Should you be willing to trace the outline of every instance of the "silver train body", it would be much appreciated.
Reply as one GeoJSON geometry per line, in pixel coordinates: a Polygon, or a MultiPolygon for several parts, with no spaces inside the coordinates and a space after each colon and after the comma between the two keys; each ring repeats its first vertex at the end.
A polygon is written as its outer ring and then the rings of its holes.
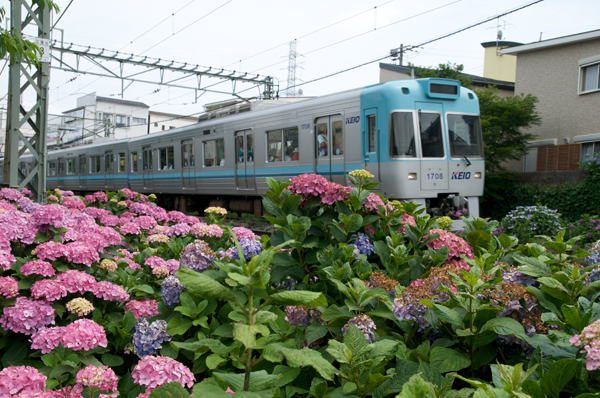
{"type": "MultiPolygon", "coordinates": [[[[316,173],[342,185],[349,185],[348,172],[361,168],[370,171],[381,184],[374,192],[403,201],[415,201],[437,212],[468,207],[470,215],[479,216],[478,197],[483,194],[484,164],[478,102],[476,95],[453,80],[432,78],[389,82],[277,106],[281,101],[267,101],[247,104],[204,116],[194,125],[124,140],[116,140],[49,151],[47,157],[47,188],[69,190],[80,193],[128,188],[138,192],[170,198],[172,208],[187,210],[211,198],[213,204],[225,205],[236,211],[260,212],[260,197],[267,189],[265,177],[287,179],[305,173],[316,173]]],[[[32,166],[32,156],[22,155],[19,166],[25,171],[32,166]]]]}

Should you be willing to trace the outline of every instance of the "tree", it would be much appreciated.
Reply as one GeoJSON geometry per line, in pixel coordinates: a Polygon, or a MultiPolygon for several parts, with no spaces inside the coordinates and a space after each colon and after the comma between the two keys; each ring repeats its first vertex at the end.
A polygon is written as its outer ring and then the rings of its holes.
{"type": "Polygon", "coordinates": [[[536,137],[529,133],[522,132],[521,130],[528,127],[541,124],[541,119],[535,108],[538,98],[529,94],[504,97],[499,96],[499,91],[494,85],[483,88],[476,88],[472,86],[472,80],[463,74],[463,65],[448,64],[439,64],[437,68],[423,68],[408,64],[414,70],[415,76],[420,78],[433,77],[448,78],[458,80],[463,87],[474,89],[479,98],[484,149],[484,154],[487,172],[497,172],[505,169],[501,163],[511,160],[517,160],[527,154],[526,142],[536,137]]]}
{"type": "MultiPolygon", "coordinates": [[[[11,30],[2,29],[4,22],[6,11],[3,5],[0,9],[0,58],[4,58],[8,55],[10,58],[10,64],[11,66],[20,61],[24,61],[30,66],[33,64],[37,64],[39,55],[41,57],[41,49],[34,43],[25,39],[11,30]]],[[[51,11],[59,12],[58,6],[51,0],[32,0],[32,4],[37,4],[42,10],[46,7],[50,7],[51,11]]]]}

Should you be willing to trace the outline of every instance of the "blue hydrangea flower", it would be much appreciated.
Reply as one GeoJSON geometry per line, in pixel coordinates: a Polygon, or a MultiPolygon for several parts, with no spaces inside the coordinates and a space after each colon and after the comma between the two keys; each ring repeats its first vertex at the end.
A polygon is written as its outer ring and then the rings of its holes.
{"type": "Polygon", "coordinates": [[[163,320],[158,320],[149,324],[146,318],[142,318],[136,322],[134,329],[135,331],[133,337],[133,345],[135,353],[142,359],[146,356],[154,354],[156,350],[162,348],[162,343],[170,341],[171,337],[167,332],[167,322],[163,320]]]}
{"type": "Polygon", "coordinates": [[[185,288],[177,278],[172,275],[167,276],[161,286],[162,295],[163,301],[166,306],[170,308],[174,308],[180,301],[180,294],[185,288]]]}
{"type": "MultiPolygon", "coordinates": [[[[250,260],[251,256],[255,256],[260,254],[263,250],[262,242],[255,240],[245,239],[241,239],[239,242],[243,252],[246,260],[250,260]]],[[[233,248],[232,254],[232,258],[239,260],[239,256],[238,253],[237,248],[233,248]]]]}
{"type": "Polygon", "coordinates": [[[200,240],[196,240],[185,247],[181,253],[180,258],[180,265],[189,267],[191,269],[198,272],[203,272],[212,264],[212,260],[216,259],[216,254],[205,241],[200,240]]]}
{"type": "Polygon", "coordinates": [[[373,246],[370,242],[368,236],[364,234],[359,232],[357,238],[354,234],[351,238],[355,238],[350,241],[350,245],[354,246],[358,249],[361,254],[368,256],[374,253],[375,251],[373,246]]]}

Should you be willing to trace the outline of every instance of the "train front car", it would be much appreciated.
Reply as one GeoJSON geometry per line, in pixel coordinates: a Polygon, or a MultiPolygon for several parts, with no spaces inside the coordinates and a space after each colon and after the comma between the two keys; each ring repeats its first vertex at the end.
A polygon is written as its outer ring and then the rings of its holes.
{"type": "Polygon", "coordinates": [[[461,86],[457,80],[434,78],[394,81],[366,87],[361,94],[362,158],[363,166],[375,176],[375,180],[381,183],[379,194],[403,201],[414,201],[427,207],[427,212],[433,215],[479,216],[479,196],[483,195],[485,167],[478,99],[474,92],[461,86]]]}

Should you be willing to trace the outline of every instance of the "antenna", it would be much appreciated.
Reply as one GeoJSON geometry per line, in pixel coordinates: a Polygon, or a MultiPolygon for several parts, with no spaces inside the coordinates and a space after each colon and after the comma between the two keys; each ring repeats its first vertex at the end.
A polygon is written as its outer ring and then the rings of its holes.
{"type": "Polygon", "coordinates": [[[499,29],[497,33],[497,40],[499,41],[503,40],[502,39],[503,34],[501,30],[499,29]]]}

